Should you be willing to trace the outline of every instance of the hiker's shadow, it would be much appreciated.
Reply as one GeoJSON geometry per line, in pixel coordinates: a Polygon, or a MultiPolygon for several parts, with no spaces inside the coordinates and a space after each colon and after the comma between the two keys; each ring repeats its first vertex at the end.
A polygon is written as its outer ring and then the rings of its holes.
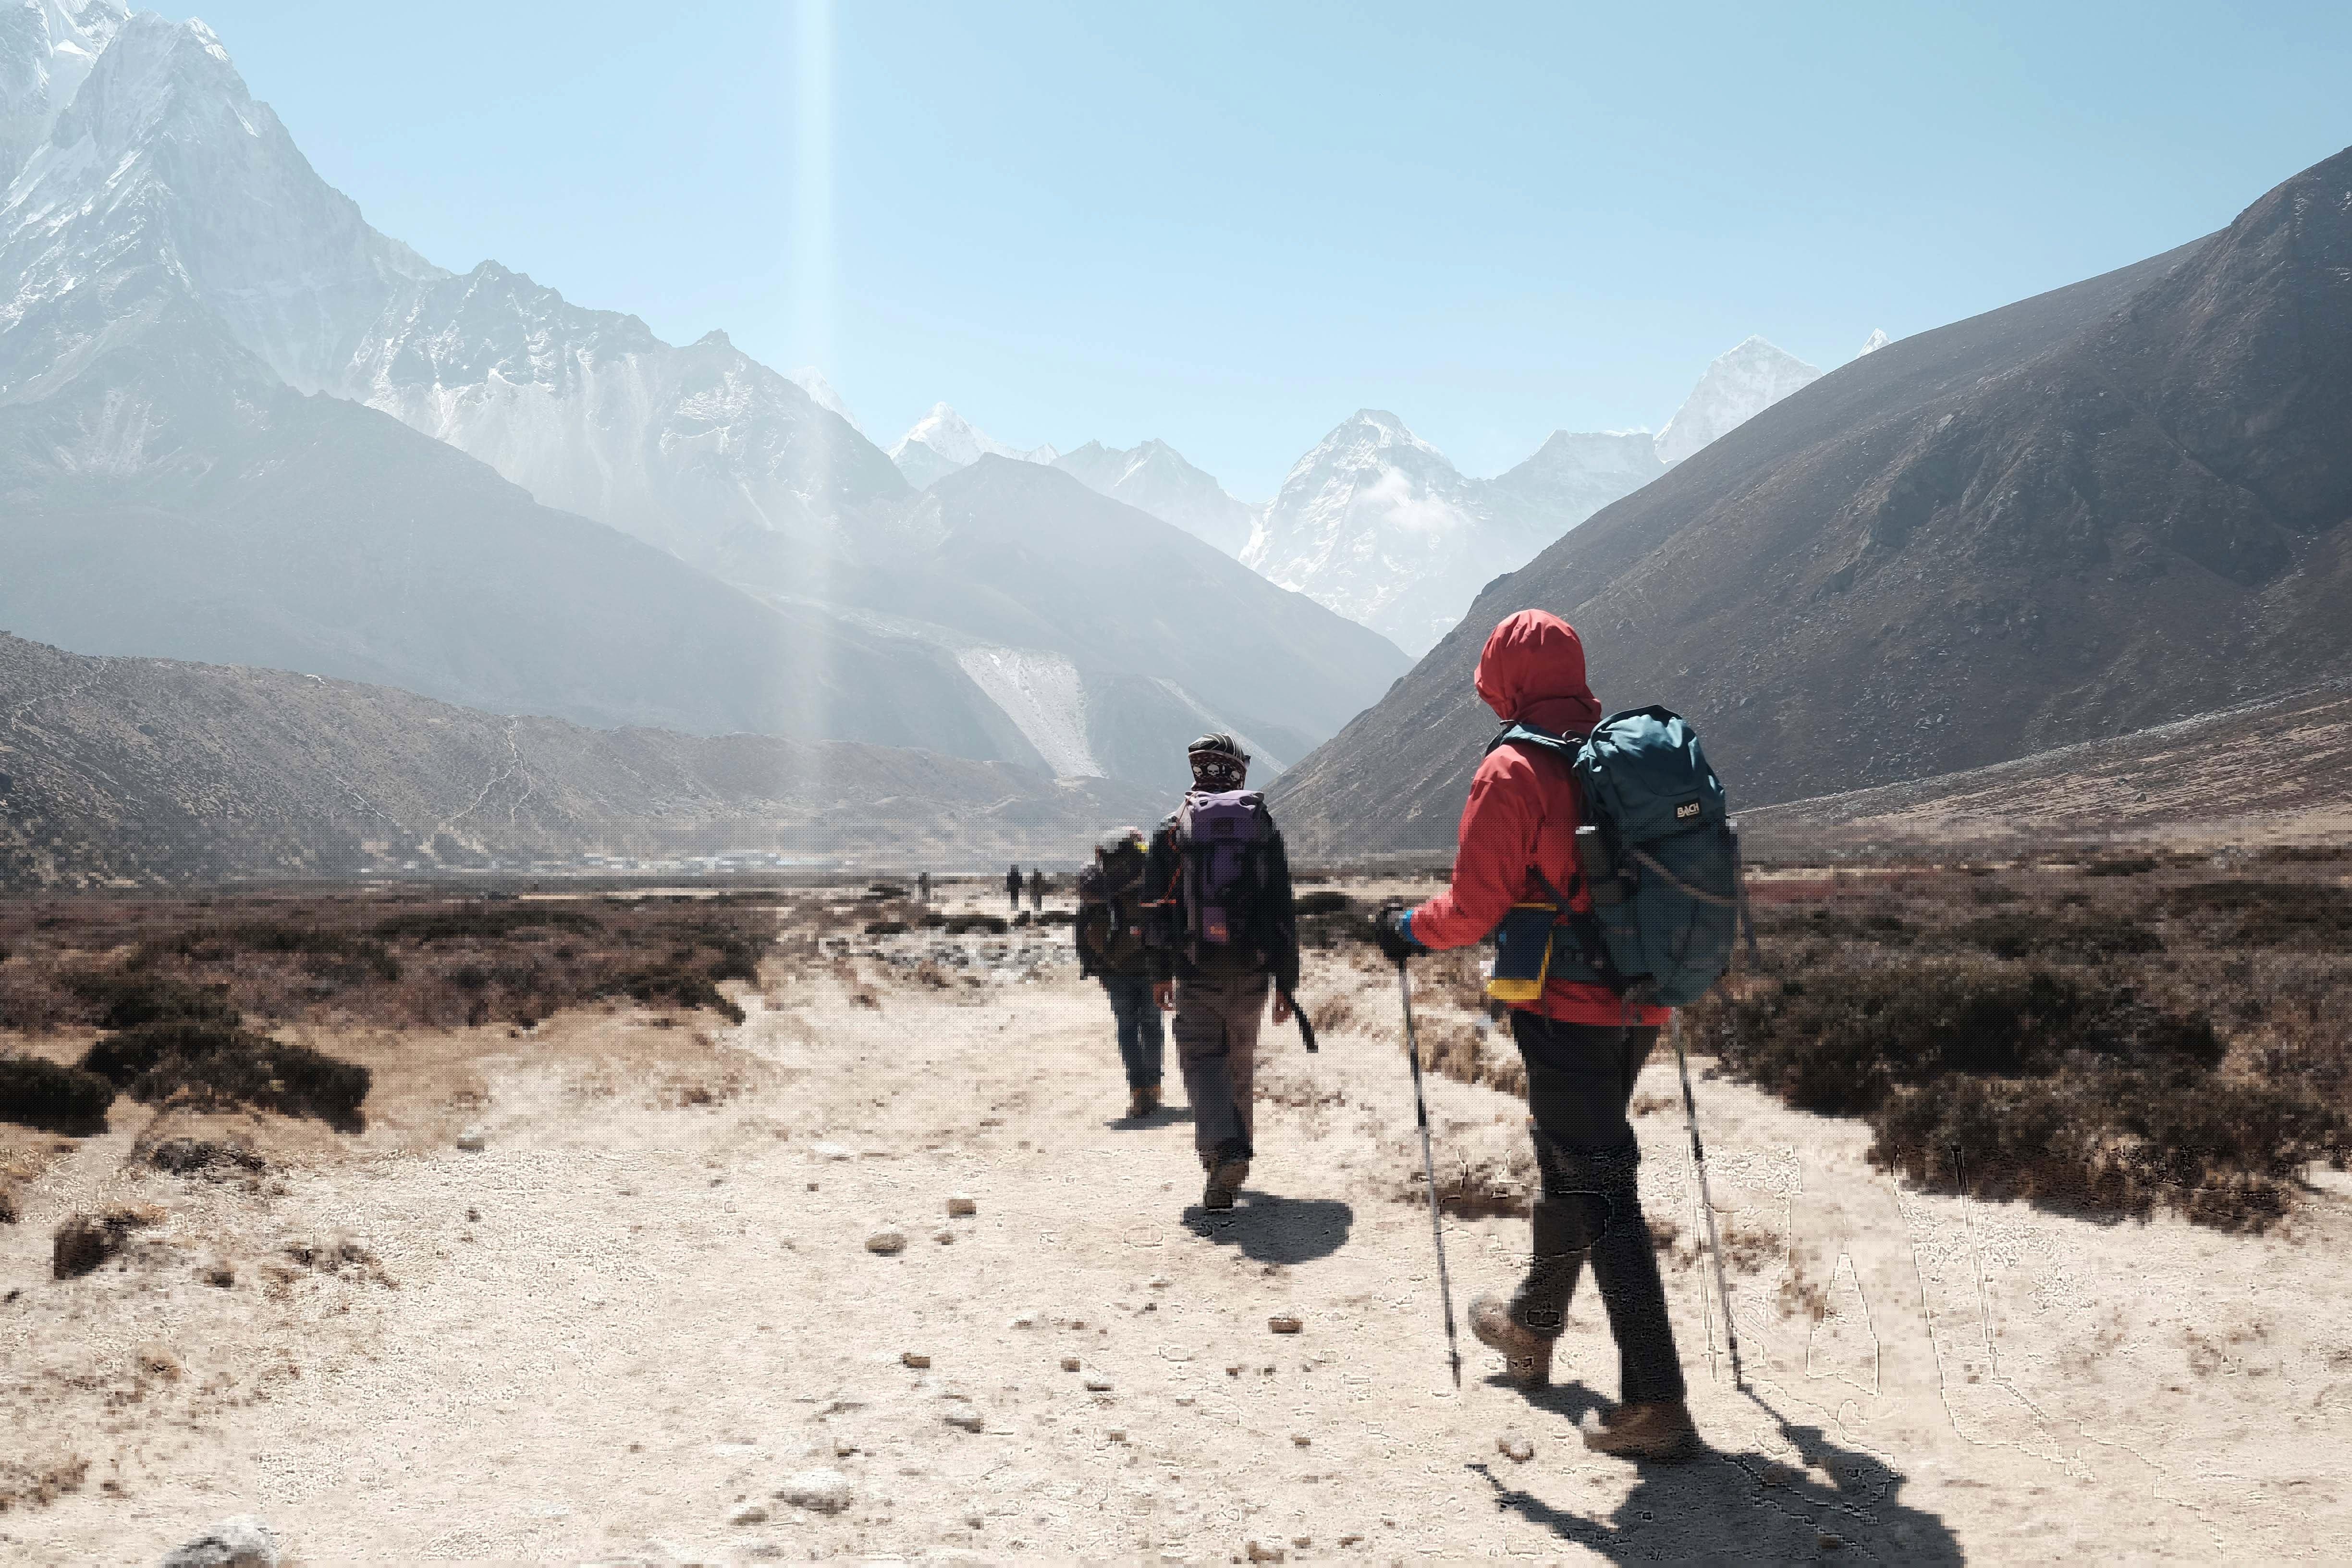
{"type": "Polygon", "coordinates": [[[1234,1246],[1250,1259],[1266,1263],[1300,1264],[1330,1256],[1347,1242],[1353,1221],[1353,1208],[1345,1202],[1328,1199],[1289,1199],[1255,1190],[1243,1189],[1237,1207],[1228,1211],[1212,1211],[1196,1205],[1184,1212],[1183,1224],[1194,1234],[1219,1245],[1234,1246]]]}
{"type": "Polygon", "coordinates": [[[1123,1116],[1108,1120],[1102,1123],[1106,1130],[1126,1131],[1148,1130],[1160,1126],[1192,1122],[1194,1117],[1190,1106],[1166,1106],[1162,1105],[1142,1118],[1123,1116]]]}
{"type": "Polygon", "coordinates": [[[1641,1465],[1635,1485],[1606,1519],[1590,1518],[1546,1500],[1536,1487],[1566,1496],[1569,1487],[1540,1472],[1480,1462],[1469,1466],[1493,1490],[1496,1505],[1609,1560],[1710,1563],[1820,1562],[1827,1549],[1850,1546],[1872,1560],[1929,1568],[1953,1568],[1966,1561],[1953,1532],[1938,1517],[1899,1502],[1906,1478],[1874,1456],[1830,1443],[1821,1428],[1783,1425],[1780,1430],[1794,1455],[1713,1449],[1685,1465],[1641,1465]]]}

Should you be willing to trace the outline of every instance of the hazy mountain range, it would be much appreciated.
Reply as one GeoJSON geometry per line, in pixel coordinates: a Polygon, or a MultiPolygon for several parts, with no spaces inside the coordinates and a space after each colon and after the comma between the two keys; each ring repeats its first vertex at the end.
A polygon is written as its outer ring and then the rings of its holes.
{"type": "Polygon", "coordinates": [[[2107,275],[1878,348],[1787,397],[1565,536],[1479,595],[1469,615],[1399,687],[1283,781],[1280,807],[1302,837],[1444,844],[1493,721],[1470,689],[1477,651],[1497,618],[1530,605],[1563,614],[1584,634],[1595,690],[1611,709],[1660,701],[1693,718],[1737,803],[1759,804],[1948,773],[2213,710],[2352,670],[2352,159],[2348,151],[2295,176],[2252,205],[2225,232],[2107,275]]]}
{"type": "Polygon", "coordinates": [[[1406,668],[1398,649],[1299,595],[1280,592],[1181,531],[1033,464],[1042,492],[958,469],[976,507],[918,490],[839,412],[820,377],[780,375],[715,333],[679,348],[629,316],[586,309],[493,261],[453,275],[378,232],[315,174],[205,26],[47,0],[4,14],[0,112],[13,163],[0,230],[0,626],[69,649],[280,667],[387,684],[485,709],[711,733],[737,730],[908,746],[1035,769],[1128,767],[1181,783],[1182,743],[1209,727],[1258,734],[1274,766],[1328,735],[1406,668]],[[1157,616],[1101,613],[1115,583],[1183,582],[1192,637],[1252,652],[1254,661],[1174,661],[1157,616]],[[1035,510],[1086,527],[1097,576],[1079,583],[1017,545],[1035,510]]]}
{"type": "MultiPolygon", "coordinates": [[[[1662,432],[1556,433],[1526,462],[1490,481],[1471,479],[1387,411],[1361,410],[1297,460],[1270,504],[1245,504],[1161,440],[1119,451],[1092,441],[1065,455],[1049,447],[1021,452],[982,435],[943,402],[909,430],[891,453],[910,482],[921,487],[989,453],[1062,468],[1097,490],[1187,530],[1269,578],[1386,636],[1412,653],[1423,651],[1453,626],[1478,589],[1601,509],[1820,375],[1820,371],[1754,336],[1715,361],[1662,432]]],[[[1862,352],[1886,342],[1882,331],[1862,352]]]]}

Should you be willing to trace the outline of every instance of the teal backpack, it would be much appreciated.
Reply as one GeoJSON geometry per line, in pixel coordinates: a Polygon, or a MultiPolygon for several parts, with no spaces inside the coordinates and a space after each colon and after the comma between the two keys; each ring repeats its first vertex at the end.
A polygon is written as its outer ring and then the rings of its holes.
{"type": "Polygon", "coordinates": [[[1575,845],[1579,878],[1592,894],[1591,914],[1570,910],[1566,896],[1546,887],[1552,902],[1518,910],[1497,931],[1496,984],[1533,975],[1537,988],[1557,979],[1602,984],[1642,1005],[1681,1005],[1697,1001],[1728,968],[1746,912],[1736,825],[1729,820],[1724,791],[1686,721],[1662,707],[1650,707],[1611,715],[1581,742],[1523,724],[1509,725],[1487,748],[1517,744],[1557,755],[1570,765],[1583,818],[1575,845]]]}

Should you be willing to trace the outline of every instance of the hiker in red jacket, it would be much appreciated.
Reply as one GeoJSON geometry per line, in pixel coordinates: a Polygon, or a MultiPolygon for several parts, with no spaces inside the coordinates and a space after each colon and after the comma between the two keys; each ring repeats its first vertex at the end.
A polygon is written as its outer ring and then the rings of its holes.
{"type": "MultiPolygon", "coordinates": [[[[1634,1082],[1669,1014],[1661,1007],[1632,1007],[1608,985],[1552,977],[1538,999],[1514,1009],[1511,1033],[1524,1058],[1542,1194],[1532,1207],[1533,1261],[1510,1300],[1483,1294],[1471,1304],[1470,1321],[1478,1340],[1503,1353],[1512,1377],[1532,1386],[1549,1383],[1552,1350],[1585,1260],[1589,1258],[1621,1356],[1621,1404],[1584,1436],[1588,1447],[1640,1458],[1684,1458],[1697,1447],[1662,1285],[1637,1188],[1639,1149],[1627,1112],[1634,1082]]],[[[1375,935],[1391,960],[1478,942],[1490,934],[1515,903],[1549,901],[1543,885],[1564,891],[1576,910],[1591,908],[1574,860],[1580,801],[1567,763],[1531,747],[1504,744],[1489,752],[1472,780],[1450,889],[1416,909],[1384,911],[1375,935]]],[[[1587,683],[1583,649],[1576,632],[1556,616],[1527,609],[1504,619],[1487,640],[1475,674],[1476,692],[1502,721],[1581,738],[1598,724],[1602,711],[1587,683]]]]}

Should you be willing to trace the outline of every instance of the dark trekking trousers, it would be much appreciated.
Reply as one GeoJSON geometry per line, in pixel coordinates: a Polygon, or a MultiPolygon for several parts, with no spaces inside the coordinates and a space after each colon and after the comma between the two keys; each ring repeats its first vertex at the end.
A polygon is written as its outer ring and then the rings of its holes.
{"type": "Polygon", "coordinates": [[[1263,972],[1247,972],[1222,977],[1202,976],[1178,980],[1172,1030],[1193,1119],[1196,1152],[1205,1170],[1231,1159],[1253,1159],[1254,1095],[1256,1045],[1272,988],[1272,978],[1263,972]]]}
{"type": "Polygon", "coordinates": [[[1620,1355],[1621,1399],[1627,1404],[1680,1400],[1685,1393],[1661,1279],[1638,1191],[1639,1148],[1627,1112],[1635,1081],[1660,1033],[1655,1026],[1629,1029],[1563,1023],[1522,1010],[1512,1014],[1513,1034],[1527,1067],[1528,1100],[1543,1194],[1532,1207],[1533,1262],[1509,1309],[1514,1322],[1541,1336],[1557,1337],[1585,1261],[1590,1262],[1620,1355]]]}
{"type": "Polygon", "coordinates": [[[1118,1044],[1129,1089],[1158,1088],[1163,1079],[1164,1036],[1160,1012],[1154,1000],[1152,984],[1147,976],[1105,973],[1098,976],[1116,1018],[1118,1044]]]}

